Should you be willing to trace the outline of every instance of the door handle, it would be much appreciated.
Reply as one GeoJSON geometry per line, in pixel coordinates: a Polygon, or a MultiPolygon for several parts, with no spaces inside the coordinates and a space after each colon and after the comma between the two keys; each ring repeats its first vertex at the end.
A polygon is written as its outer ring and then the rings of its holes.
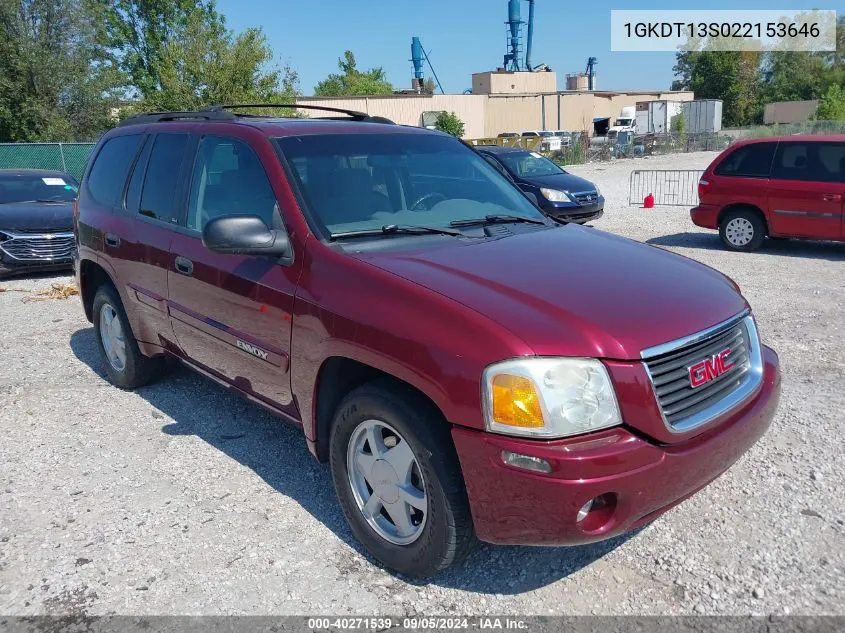
{"type": "Polygon", "coordinates": [[[835,201],[841,201],[842,199],[842,195],[840,194],[824,194],[822,197],[824,201],[832,202],[835,201]]]}
{"type": "Polygon", "coordinates": [[[176,270],[180,273],[188,276],[192,275],[193,269],[193,265],[192,261],[186,258],[181,256],[177,256],[175,260],[175,266],[176,270]]]}
{"type": "Polygon", "coordinates": [[[106,233],[104,237],[105,245],[109,247],[118,247],[120,244],[120,239],[117,235],[110,233],[106,233]]]}

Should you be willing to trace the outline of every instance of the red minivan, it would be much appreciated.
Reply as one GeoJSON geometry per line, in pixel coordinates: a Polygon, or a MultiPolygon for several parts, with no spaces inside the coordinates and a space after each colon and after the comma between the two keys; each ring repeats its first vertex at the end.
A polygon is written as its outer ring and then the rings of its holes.
{"type": "Polygon", "coordinates": [[[719,155],[706,170],[699,183],[699,205],[691,210],[692,221],[698,226],[718,230],[725,245],[732,250],[752,251],[761,247],[765,237],[845,241],[845,135],[834,136],[787,136],[741,141],[732,145],[719,155]]]}
{"type": "Polygon", "coordinates": [[[84,311],[91,322],[109,380],[123,389],[135,389],[160,376],[169,356],[301,428],[312,455],[330,465],[338,502],[355,536],[384,566],[411,576],[425,576],[462,559],[477,540],[504,544],[571,545],[606,539],[647,523],[719,477],[759,439],[775,415],[780,389],[778,357],[761,342],[751,308],[729,277],[689,259],[615,235],[546,218],[529,196],[470,147],[449,135],[344,111],[343,120],[267,118],[236,115],[220,108],[194,113],[160,113],[132,118],[100,138],[82,182],[74,225],[78,247],[77,274],[84,311]]]}

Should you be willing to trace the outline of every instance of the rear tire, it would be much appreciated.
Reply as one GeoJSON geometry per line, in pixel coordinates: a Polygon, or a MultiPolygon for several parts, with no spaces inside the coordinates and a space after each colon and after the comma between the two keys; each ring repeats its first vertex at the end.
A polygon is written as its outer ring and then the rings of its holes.
{"type": "Polygon", "coordinates": [[[164,371],[164,358],[160,356],[149,358],[142,354],[135,339],[120,299],[112,285],[102,285],[97,290],[93,303],[92,316],[97,343],[109,380],[116,386],[125,390],[134,390],[159,378],[164,371]]]}
{"type": "Polygon", "coordinates": [[[412,390],[389,380],[377,380],[352,391],[341,402],[334,417],[330,442],[330,464],[335,488],[341,507],[353,533],[373,557],[390,569],[410,577],[423,578],[460,561],[469,553],[476,542],[464,482],[449,430],[436,409],[412,390]]]}
{"type": "Polygon", "coordinates": [[[766,225],[757,212],[747,209],[735,209],[724,214],[719,223],[719,233],[722,241],[731,250],[748,252],[756,250],[761,247],[766,236],[766,225]]]}

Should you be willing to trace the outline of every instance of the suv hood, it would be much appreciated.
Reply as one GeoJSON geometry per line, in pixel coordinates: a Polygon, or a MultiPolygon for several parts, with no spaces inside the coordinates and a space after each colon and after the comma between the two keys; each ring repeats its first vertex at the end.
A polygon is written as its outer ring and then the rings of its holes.
{"type": "Polygon", "coordinates": [[[19,231],[71,231],[73,226],[73,208],[70,202],[49,203],[16,203],[0,204],[0,230],[19,231]]]}
{"type": "MultiPolygon", "coordinates": [[[[356,255],[373,265],[449,297],[489,317],[524,340],[537,355],[583,356],[622,360],[638,360],[643,349],[685,337],[729,319],[748,307],[733,281],[713,269],[662,249],[573,224],[484,241],[461,240],[440,248],[410,253],[361,252],[356,255]]],[[[449,314],[444,314],[443,325],[448,328],[449,314]]]]}
{"type": "Polygon", "coordinates": [[[596,191],[596,186],[592,182],[572,174],[562,173],[553,175],[523,178],[523,180],[537,186],[561,190],[576,193],[588,191],[596,191]]]}

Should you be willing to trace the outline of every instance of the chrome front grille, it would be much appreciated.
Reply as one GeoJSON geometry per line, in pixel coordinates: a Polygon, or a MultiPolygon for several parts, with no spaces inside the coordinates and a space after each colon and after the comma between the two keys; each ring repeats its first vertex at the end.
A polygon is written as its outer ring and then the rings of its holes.
{"type": "Polygon", "coordinates": [[[0,241],[0,250],[4,251],[8,256],[20,262],[33,263],[46,263],[57,261],[71,260],[76,249],[73,232],[42,233],[22,233],[3,231],[0,237],[6,236],[5,240],[0,241]]]}
{"type": "Polygon", "coordinates": [[[642,356],[665,422],[672,431],[683,432],[704,424],[738,406],[756,391],[762,379],[762,357],[755,324],[751,316],[740,316],[691,337],[644,351],[642,356]]]}
{"type": "Polygon", "coordinates": [[[593,190],[593,191],[576,192],[571,194],[579,204],[594,204],[598,200],[598,196],[597,191],[593,190]]]}

